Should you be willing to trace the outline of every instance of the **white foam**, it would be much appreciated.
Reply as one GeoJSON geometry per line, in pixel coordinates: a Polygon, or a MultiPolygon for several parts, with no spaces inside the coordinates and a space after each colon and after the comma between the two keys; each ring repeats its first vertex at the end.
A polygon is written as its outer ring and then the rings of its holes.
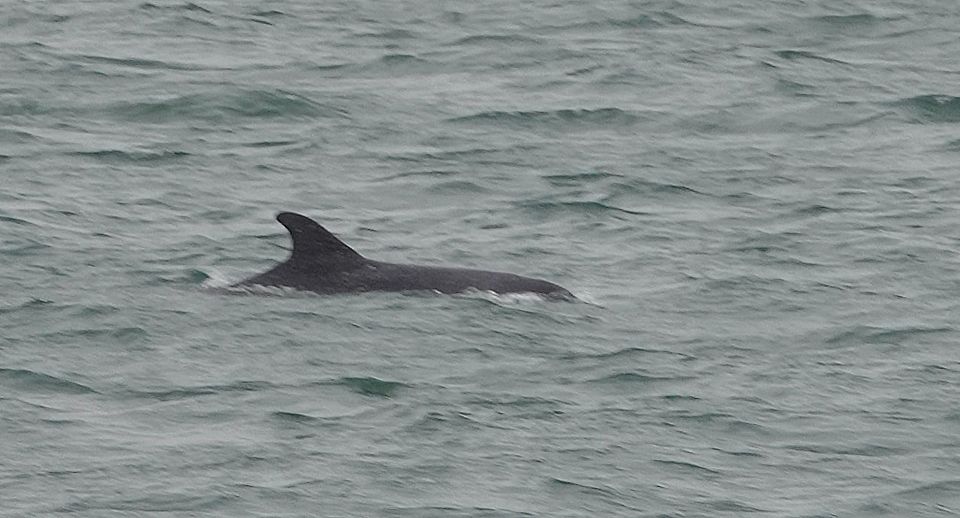
{"type": "Polygon", "coordinates": [[[200,270],[200,271],[208,277],[202,282],[201,287],[205,289],[220,289],[227,288],[236,281],[230,280],[229,276],[220,270],[212,267],[209,271],[200,270]]]}
{"type": "Polygon", "coordinates": [[[508,305],[516,305],[540,303],[551,300],[549,297],[539,293],[531,292],[505,293],[499,293],[487,290],[469,289],[456,295],[460,297],[483,299],[497,304],[508,305]]]}
{"type": "Polygon", "coordinates": [[[304,292],[291,287],[255,285],[250,285],[236,286],[235,284],[239,282],[243,279],[243,275],[231,275],[219,269],[213,268],[209,271],[202,271],[208,278],[202,282],[201,288],[205,290],[234,293],[239,294],[250,294],[280,296],[301,295],[314,295],[309,292],[304,292]]]}
{"type": "Polygon", "coordinates": [[[224,289],[233,293],[257,295],[282,296],[316,296],[317,294],[312,292],[299,290],[293,287],[281,286],[270,286],[255,284],[252,285],[234,286],[228,286],[224,289]]]}

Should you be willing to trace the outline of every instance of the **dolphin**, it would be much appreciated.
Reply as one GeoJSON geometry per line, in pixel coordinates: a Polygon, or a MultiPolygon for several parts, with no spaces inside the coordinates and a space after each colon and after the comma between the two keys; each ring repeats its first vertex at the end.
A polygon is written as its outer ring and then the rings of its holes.
{"type": "Polygon", "coordinates": [[[528,293],[539,294],[552,299],[575,299],[569,291],[551,282],[513,274],[472,269],[388,263],[365,258],[319,224],[305,216],[290,212],[282,212],[275,217],[290,233],[293,247],[290,257],[270,270],[237,283],[233,287],[259,286],[286,287],[323,294],[359,293],[377,291],[390,292],[427,291],[454,294],[473,289],[501,294],[514,293],[528,293]]]}

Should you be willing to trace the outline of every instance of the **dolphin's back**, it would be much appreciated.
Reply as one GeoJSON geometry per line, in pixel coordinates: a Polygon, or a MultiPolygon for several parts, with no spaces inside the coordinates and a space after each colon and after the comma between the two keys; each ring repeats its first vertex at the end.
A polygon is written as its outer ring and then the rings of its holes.
{"type": "Polygon", "coordinates": [[[472,289],[502,293],[535,293],[561,298],[573,298],[570,292],[555,284],[542,280],[525,277],[516,274],[461,268],[398,264],[370,260],[362,256],[314,221],[298,214],[285,212],[276,217],[289,231],[293,242],[293,249],[288,259],[270,270],[241,282],[236,286],[280,286],[326,294],[379,291],[433,291],[450,294],[460,293],[472,289]]]}
{"type": "Polygon", "coordinates": [[[376,290],[384,291],[431,290],[449,294],[461,293],[470,289],[500,293],[514,293],[525,292],[556,295],[569,295],[566,289],[550,282],[508,273],[462,268],[399,264],[369,261],[365,268],[365,277],[375,281],[379,286],[376,290]]]}

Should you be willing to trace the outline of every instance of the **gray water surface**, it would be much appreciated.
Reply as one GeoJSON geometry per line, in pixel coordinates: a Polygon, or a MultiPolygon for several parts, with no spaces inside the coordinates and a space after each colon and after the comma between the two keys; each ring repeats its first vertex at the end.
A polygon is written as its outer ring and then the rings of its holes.
{"type": "Polygon", "coordinates": [[[960,257],[960,16],[953,1],[748,1],[711,7],[695,2],[514,2],[104,1],[5,1],[0,8],[0,426],[0,516],[549,516],[553,517],[946,516],[960,514],[960,257]],[[387,261],[485,268],[548,279],[574,291],[580,303],[487,295],[377,294],[342,296],[224,294],[216,289],[268,268],[286,256],[290,240],[273,218],[281,210],[305,212],[369,257],[387,261]]]}

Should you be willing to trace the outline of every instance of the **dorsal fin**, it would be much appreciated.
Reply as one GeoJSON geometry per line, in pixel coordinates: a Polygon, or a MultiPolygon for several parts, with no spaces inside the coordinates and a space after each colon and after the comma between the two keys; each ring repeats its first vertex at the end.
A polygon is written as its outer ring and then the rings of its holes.
{"type": "Polygon", "coordinates": [[[292,254],[288,261],[297,264],[312,264],[330,267],[344,267],[358,264],[365,260],[362,256],[320,225],[308,217],[290,212],[282,212],[275,218],[289,231],[293,244],[292,254]]]}

